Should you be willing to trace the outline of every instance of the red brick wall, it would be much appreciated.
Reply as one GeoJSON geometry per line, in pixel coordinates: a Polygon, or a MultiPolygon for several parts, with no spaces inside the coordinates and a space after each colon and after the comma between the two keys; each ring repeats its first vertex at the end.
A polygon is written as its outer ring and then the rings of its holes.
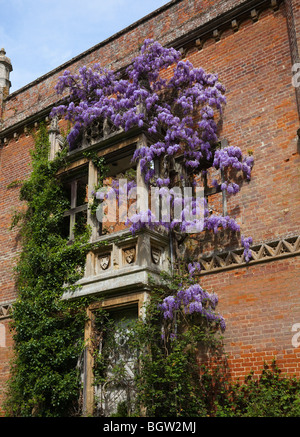
{"type": "Polygon", "coordinates": [[[244,184],[240,193],[229,202],[229,211],[235,215],[240,210],[239,217],[243,231],[257,242],[299,232],[300,213],[299,202],[299,193],[296,187],[299,158],[297,151],[297,136],[298,120],[294,89],[291,84],[291,66],[285,17],[282,9],[274,14],[271,10],[264,12],[259,21],[253,24],[250,20],[243,23],[237,33],[230,32],[217,43],[208,42],[203,50],[188,57],[196,65],[201,65],[209,71],[219,72],[220,81],[225,84],[227,91],[227,104],[221,136],[228,139],[229,143],[241,147],[245,154],[249,150],[253,151],[255,162],[251,182],[244,184]]]}
{"type": "Polygon", "coordinates": [[[9,187],[13,182],[25,180],[28,176],[31,170],[29,149],[34,145],[32,137],[23,135],[18,141],[11,140],[7,146],[1,149],[0,154],[1,163],[0,172],[0,245],[1,249],[0,262],[0,269],[1,273],[0,282],[0,301],[10,301],[16,298],[12,268],[14,266],[18,248],[18,236],[17,229],[10,230],[12,219],[14,212],[23,207],[22,202],[19,201],[19,185],[9,187]]]}
{"type": "MultiPolygon", "coordinates": [[[[0,252],[0,304],[13,301],[17,297],[14,280],[14,274],[13,269],[16,264],[19,249],[17,229],[11,230],[10,229],[14,212],[24,207],[19,200],[19,185],[9,188],[8,185],[17,180],[23,180],[27,178],[30,172],[30,156],[29,151],[33,146],[33,140],[31,136],[22,135],[18,141],[11,140],[7,146],[0,149],[0,252]]],[[[10,319],[0,319],[0,324],[5,325],[5,338],[2,343],[0,339],[0,370],[0,407],[3,399],[6,379],[9,371],[9,362],[12,355],[12,347],[11,334],[9,325],[10,319]]]]}
{"type": "MultiPolygon", "coordinates": [[[[241,226],[241,231],[244,235],[253,237],[253,244],[299,234],[300,212],[299,177],[299,155],[297,151],[297,131],[299,124],[294,88],[291,83],[291,64],[285,10],[282,6],[278,12],[265,11],[256,24],[249,20],[242,23],[238,32],[228,31],[219,42],[208,41],[201,52],[191,52],[188,56],[194,65],[200,65],[208,70],[219,72],[220,80],[227,86],[227,103],[221,137],[228,139],[230,144],[240,146],[245,153],[249,150],[253,150],[255,161],[251,182],[244,185],[240,193],[229,202],[229,212],[236,217],[241,226]]],[[[225,349],[228,354],[232,377],[240,377],[252,370],[260,372],[264,360],[270,362],[274,357],[286,372],[300,374],[300,348],[292,347],[292,325],[300,322],[299,257],[203,276],[200,283],[210,291],[214,290],[220,297],[219,309],[228,322],[225,337],[225,349]]]]}
{"type": "MultiPolygon", "coordinates": [[[[194,47],[186,55],[193,64],[218,73],[227,90],[227,104],[221,138],[227,138],[230,144],[240,146],[245,153],[250,149],[254,152],[255,163],[251,183],[245,183],[240,193],[229,202],[229,212],[236,216],[245,235],[252,236],[255,243],[283,238],[299,234],[300,208],[297,138],[299,119],[294,89],[291,83],[291,68],[292,62],[285,4],[276,13],[269,9],[261,13],[258,22],[254,23],[249,19],[242,22],[238,32],[229,29],[222,34],[219,42],[209,39],[200,52],[194,47]]],[[[265,359],[270,361],[274,357],[285,370],[300,376],[299,359],[300,348],[292,347],[292,325],[300,322],[299,257],[288,258],[203,276],[200,281],[209,291],[214,290],[220,297],[219,309],[227,321],[225,344],[232,376],[236,378],[241,377],[252,369],[259,372],[265,359]]],[[[152,37],[163,43],[169,43],[244,1],[172,1],[169,6],[116,36],[41,79],[10,96],[5,107],[3,129],[7,129],[52,105],[56,98],[53,89],[58,77],[66,67],[75,70],[81,65],[99,61],[117,68],[125,66],[145,37],[152,37]]],[[[22,133],[18,141],[11,138],[7,146],[0,148],[0,304],[16,297],[12,271],[17,250],[17,231],[9,231],[13,210],[21,206],[18,197],[18,188],[7,188],[8,184],[18,179],[24,179],[29,173],[29,150],[33,145],[32,138],[22,133]]],[[[7,375],[7,357],[10,348],[0,348],[0,384],[7,375]]],[[[300,0],[292,0],[297,37],[300,29],[300,0]]],[[[10,347],[9,336],[6,343],[10,347]]]]}
{"type": "Polygon", "coordinates": [[[226,329],[224,339],[225,350],[228,355],[228,361],[231,377],[241,379],[252,370],[259,375],[265,361],[270,365],[274,357],[284,373],[295,374],[300,378],[300,347],[295,348],[292,343],[292,339],[296,332],[292,332],[292,326],[300,321],[300,308],[299,275],[300,263],[299,256],[227,271],[222,273],[203,276],[201,280],[201,286],[210,292],[214,291],[218,294],[219,300],[218,309],[226,321],[226,329]]]}

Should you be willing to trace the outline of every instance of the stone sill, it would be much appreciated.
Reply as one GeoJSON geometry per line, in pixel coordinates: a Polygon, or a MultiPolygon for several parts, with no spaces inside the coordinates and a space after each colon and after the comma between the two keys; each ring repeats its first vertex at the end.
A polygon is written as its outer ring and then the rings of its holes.
{"type": "Polygon", "coordinates": [[[63,294],[63,299],[68,299],[80,297],[88,295],[100,294],[103,296],[109,294],[115,294],[126,291],[130,292],[139,290],[142,291],[150,290],[149,279],[149,275],[152,275],[154,280],[158,280],[160,271],[160,268],[152,268],[141,266],[129,266],[118,270],[115,270],[95,276],[85,277],[78,281],[78,289],[73,292],[68,291],[63,294]]]}

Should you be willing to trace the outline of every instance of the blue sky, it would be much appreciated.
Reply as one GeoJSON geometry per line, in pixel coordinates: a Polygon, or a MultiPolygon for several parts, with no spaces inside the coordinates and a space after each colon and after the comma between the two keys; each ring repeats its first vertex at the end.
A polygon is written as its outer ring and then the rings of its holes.
{"type": "Polygon", "coordinates": [[[0,0],[0,46],[5,48],[6,54],[11,60],[13,68],[10,78],[12,83],[10,93],[18,89],[109,37],[165,4],[170,0],[0,0]]]}

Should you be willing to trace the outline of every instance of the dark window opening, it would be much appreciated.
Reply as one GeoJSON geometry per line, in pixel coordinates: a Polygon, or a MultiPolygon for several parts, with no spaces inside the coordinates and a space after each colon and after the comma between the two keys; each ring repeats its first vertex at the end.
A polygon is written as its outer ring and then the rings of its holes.
{"type": "Polygon", "coordinates": [[[79,174],[73,177],[75,178],[70,178],[64,182],[64,189],[66,197],[69,201],[70,208],[65,212],[64,217],[64,234],[69,236],[69,240],[73,242],[75,234],[81,234],[85,231],[87,222],[87,215],[88,193],[88,177],[87,172],[84,174],[79,174]]]}

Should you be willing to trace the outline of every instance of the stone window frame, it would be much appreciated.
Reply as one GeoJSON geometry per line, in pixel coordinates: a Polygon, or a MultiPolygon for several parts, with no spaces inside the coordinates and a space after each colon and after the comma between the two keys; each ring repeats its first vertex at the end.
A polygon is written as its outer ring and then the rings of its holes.
{"type": "Polygon", "coordinates": [[[68,174],[63,176],[62,182],[65,187],[69,184],[70,186],[70,208],[64,212],[64,218],[70,217],[69,226],[69,240],[71,243],[74,239],[74,227],[76,223],[76,215],[79,213],[86,212],[88,216],[88,192],[86,192],[86,198],[84,202],[78,205],[78,191],[79,181],[85,178],[87,179],[86,187],[88,187],[89,171],[87,166],[85,166],[68,174]]]}
{"type": "Polygon", "coordinates": [[[144,291],[138,291],[134,293],[115,296],[111,296],[93,303],[87,308],[87,319],[84,331],[84,341],[86,346],[85,350],[84,369],[83,405],[84,415],[89,416],[93,415],[93,412],[95,399],[93,382],[94,382],[93,372],[94,360],[93,326],[95,319],[95,312],[101,308],[112,311],[113,310],[119,310],[128,308],[136,305],[137,307],[138,318],[144,318],[144,306],[147,300],[148,293],[144,291]]]}
{"type": "MultiPolygon", "coordinates": [[[[70,217],[69,232],[69,240],[71,243],[74,239],[74,228],[76,221],[76,214],[86,211],[87,213],[87,224],[91,226],[92,232],[92,241],[97,240],[102,235],[99,231],[99,226],[97,226],[95,218],[92,215],[89,206],[93,198],[93,191],[98,182],[98,170],[91,160],[82,157],[73,163],[70,163],[70,167],[59,172],[59,176],[64,186],[71,184],[70,203],[70,208],[64,213],[64,217],[70,217]],[[76,200],[77,196],[77,182],[84,177],[87,177],[87,200],[82,204],[78,206],[76,200]]],[[[105,156],[108,160],[108,164],[110,167],[110,174],[113,170],[115,163],[123,159],[128,159],[129,156],[133,156],[134,151],[137,143],[134,141],[127,144],[120,150],[112,150],[105,154],[105,149],[100,149],[98,155],[99,156],[105,156]]],[[[136,165],[131,166],[136,168],[136,165]]]]}

